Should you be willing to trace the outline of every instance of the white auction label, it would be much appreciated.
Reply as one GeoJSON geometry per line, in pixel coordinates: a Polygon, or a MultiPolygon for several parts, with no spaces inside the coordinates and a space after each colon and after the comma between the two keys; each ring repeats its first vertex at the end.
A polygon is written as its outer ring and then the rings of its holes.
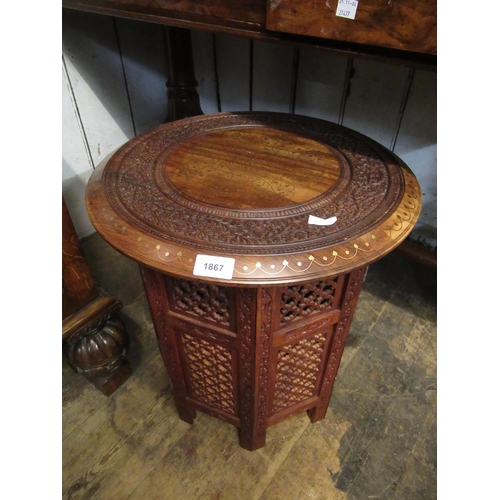
{"type": "Polygon", "coordinates": [[[229,258],[217,256],[212,256],[199,254],[196,258],[193,271],[193,275],[198,276],[210,277],[231,280],[233,275],[235,260],[234,258],[229,258]]]}
{"type": "Polygon", "coordinates": [[[338,3],[336,12],[336,16],[351,19],[355,19],[356,12],[358,4],[358,0],[338,0],[338,3]]]}

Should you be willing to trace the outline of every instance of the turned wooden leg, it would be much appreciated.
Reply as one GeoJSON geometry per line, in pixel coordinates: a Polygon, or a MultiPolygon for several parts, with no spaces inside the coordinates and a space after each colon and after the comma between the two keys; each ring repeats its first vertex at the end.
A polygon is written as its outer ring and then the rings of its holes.
{"type": "Polygon", "coordinates": [[[84,376],[106,395],[112,394],[131,374],[132,370],[125,356],[129,345],[129,338],[122,321],[115,313],[108,313],[87,324],[67,338],[63,344],[64,353],[73,369],[84,376]]]}
{"type": "Polygon", "coordinates": [[[200,106],[199,96],[196,90],[198,83],[195,79],[191,40],[191,34],[188,29],[173,27],[166,27],[168,61],[168,80],[166,85],[168,90],[168,111],[166,119],[167,122],[204,114],[203,113],[200,106]]]}

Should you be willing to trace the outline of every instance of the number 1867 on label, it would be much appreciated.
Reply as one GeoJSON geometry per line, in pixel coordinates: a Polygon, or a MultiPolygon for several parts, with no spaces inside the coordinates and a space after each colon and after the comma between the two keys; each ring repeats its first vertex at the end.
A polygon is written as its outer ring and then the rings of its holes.
{"type": "Polygon", "coordinates": [[[229,280],[232,279],[234,268],[235,260],[234,258],[230,258],[215,256],[203,255],[199,254],[196,258],[195,264],[192,275],[210,277],[229,280]]]}
{"type": "Polygon", "coordinates": [[[205,262],[204,265],[204,270],[213,271],[217,272],[220,271],[222,272],[224,265],[210,262],[210,263],[205,262]]]}

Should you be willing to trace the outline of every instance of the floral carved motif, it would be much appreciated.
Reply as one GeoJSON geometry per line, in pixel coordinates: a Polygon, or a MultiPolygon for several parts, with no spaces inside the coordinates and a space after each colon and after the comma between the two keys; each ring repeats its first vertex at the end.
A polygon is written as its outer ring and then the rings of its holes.
{"type": "Polygon", "coordinates": [[[254,423],[253,411],[254,405],[254,391],[255,387],[253,377],[255,370],[254,366],[255,352],[255,346],[253,336],[255,326],[253,320],[253,307],[252,309],[253,295],[252,290],[248,289],[237,289],[238,319],[238,333],[240,340],[238,357],[239,365],[240,424],[242,436],[251,436],[254,423]]]}
{"type": "Polygon", "coordinates": [[[268,290],[262,290],[261,297],[261,307],[262,319],[260,335],[260,356],[258,398],[257,435],[264,438],[266,432],[267,410],[268,387],[269,375],[269,366],[271,339],[272,308],[273,304],[272,297],[268,290]]]}
{"type": "MultiPolygon", "coordinates": [[[[114,155],[108,164],[103,177],[106,195],[113,208],[132,225],[159,238],[173,243],[184,244],[189,240],[190,247],[239,254],[250,250],[263,253],[303,251],[343,241],[343,236],[361,234],[380,223],[399,203],[403,192],[404,180],[394,157],[372,141],[360,135],[320,120],[276,114],[243,113],[190,119],[189,123],[171,123],[157,128],[145,135],[131,141],[114,155]],[[339,181],[333,188],[310,202],[274,210],[231,210],[197,202],[172,189],[160,188],[158,158],[166,155],[169,149],[179,142],[198,135],[223,130],[240,130],[243,135],[245,128],[276,127],[285,132],[298,133],[332,149],[341,160],[343,172],[339,181]],[[316,216],[326,218],[336,214],[338,222],[330,227],[309,225],[307,214],[313,212],[316,216]]],[[[285,199],[293,190],[293,186],[278,182],[275,189],[281,190],[285,199]]]]}

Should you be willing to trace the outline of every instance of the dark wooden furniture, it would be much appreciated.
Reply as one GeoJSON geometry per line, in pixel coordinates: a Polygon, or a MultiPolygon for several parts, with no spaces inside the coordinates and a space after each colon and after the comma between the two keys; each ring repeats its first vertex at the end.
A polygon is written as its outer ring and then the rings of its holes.
{"type": "Polygon", "coordinates": [[[302,46],[380,60],[387,62],[419,68],[431,69],[436,67],[437,0],[404,0],[382,3],[371,0],[360,2],[355,20],[341,18],[335,15],[337,0],[322,2],[314,0],[219,0],[208,2],[194,0],[63,0],[62,7],[163,24],[172,27],[201,30],[232,35],[254,40],[290,44],[298,47],[302,46]]]}
{"type": "Polygon", "coordinates": [[[117,313],[122,307],[122,303],[101,290],[93,280],[90,269],[84,255],[66,204],[63,198],[62,203],[62,279],[63,283],[62,306],[62,329],[63,351],[71,367],[89,380],[105,395],[111,395],[131,375],[131,368],[125,356],[129,341],[127,332],[117,313]]]}
{"type": "Polygon", "coordinates": [[[275,113],[225,113],[191,118],[162,125],[129,141],[96,169],[89,182],[86,195],[87,211],[98,232],[115,248],[140,264],[159,344],[173,387],[174,397],[181,419],[192,423],[197,409],[239,427],[241,446],[252,451],[265,445],[266,428],[306,409],[313,423],[324,417],[367,265],[391,251],[409,234],[421,211],[420,186],[409,169],[393,153],[366,137],[343,127],[313,118],[275,113]],[[219,268],[212,264],[219,258],[235,259],[232,274],[218,278],[219,268]],[[311,225],[310,215],[325,219],[338,217],[332,225],[311,225]],[[194,268],[201,255],[208,255],[208,260],[201,276],[194,268]]]}
{"type": "Polygon", "coordinates": [[[328,39],[429,54],[437,54],[437,0],[404,0],[381,2],[377,0],[364,0],[360,1],[353,15],[354,19],[337,16],[337,7],[344,10],[353,4],[353,0],[279,0],[267,0],[266,28],[273,31],[291,33],[328,39]]]}

